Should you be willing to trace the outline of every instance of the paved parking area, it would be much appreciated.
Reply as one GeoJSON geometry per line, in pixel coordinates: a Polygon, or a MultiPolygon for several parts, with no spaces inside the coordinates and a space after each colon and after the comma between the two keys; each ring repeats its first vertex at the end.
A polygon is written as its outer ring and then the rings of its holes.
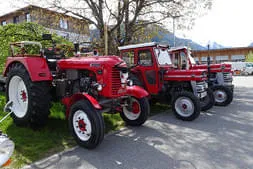
{"type": "Polygon", "coordinates": [[[118,132],[106,136],[102,144],[96,150],[88,150],[78,147],[72,149],[62,153],[57,154],[25,168],[58,168],[62,169],[77,168],[83,169],[87,168],[114,169],[253,169],[253,75],[246,77],[234,77],[234,84],[236,85],[233,103],[226,107],[215,107],[207,112],[201,114],[199,118],[191,122],[184,122],[176,119],[170,111],[154,116],[147,121],[144,126],[137,128],[127,127],[118,132]]]}

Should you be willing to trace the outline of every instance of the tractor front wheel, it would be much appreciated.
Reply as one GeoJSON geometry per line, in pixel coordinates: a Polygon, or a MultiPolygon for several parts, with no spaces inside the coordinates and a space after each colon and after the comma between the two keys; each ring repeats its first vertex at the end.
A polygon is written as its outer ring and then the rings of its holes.
{"type": "Polygon", "coordinates": [[[105,128],[104,125],[104,121],[101,113],[100,113],[86,100],[80,100],[71,106],[70,114],[69,115],[69,128],[71,133],[76,141],[79,145],[88,149],[93,149],[97,147],[102,141],[104,137],[104,132],[105,128]]]}
{"type": "Polygon", "coordinates": [[[150,106],[147,98],[146,97],[139,99],[132,97],[130,99],[126,100],[126,105],[128,106],[124,106],[122,111],[120,114],[123,120],[124,120],[127,125],[134,126],[139,126],[143,124],[147,119],[149,115],[150,111],[150,106]]]}
{"type": "Polygon", "coordinates": [[[32,82],[28,73],[24,66],[20,64],[16,64],[11,67],[9,72],[8,72],[6,84],[7,88],[6,92],[7,102],[12,100],[13,104],[12,108],[13,112],[11,115],[15,124],[20,126],[29,125],[34,128],[40,127],[44,126],[48,118],[50,106],[50,84],[48,81],[32,82]]]}
{"type": "Polygon", "coordinates": [[[226,106],[232,102],[233,98],[233,92],[229,89],[223,86],[217,86],[213,87],[213,93],[215,100],[215,105],[218,106],[226,106]]]}
{"type": "Polygon", "coordinates": [[[176,93],[172,101],[172,109],[176,116],[178,118],[184,121],[191,121],[195,119],[199,116],[200,112],[200,102],[198,98],[192,93],[185,91],[181,91],[183,92],[176,93]]]}
{"type": "Polygon", "coordinates": [[[214,106],[215,102],[214,96],[212,90],[209,88],[207,88],[207,96],[203,98],[200,99],[200,101],[201,111],[205,111],[208,110],[214,106]]]}

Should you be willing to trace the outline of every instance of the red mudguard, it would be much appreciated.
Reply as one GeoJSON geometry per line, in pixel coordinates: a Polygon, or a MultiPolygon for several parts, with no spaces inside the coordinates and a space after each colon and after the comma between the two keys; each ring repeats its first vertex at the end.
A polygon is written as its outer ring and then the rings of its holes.
{"type": "Polygon", "coordinates": [[[66,117],[68,117],[71,106],[78,101],[84,99],[88,100],[93,106],[96,109],[102,109],[102,108],[97,101],[97,100],[88,94],[86,93],[77,93],[69,97],[65,97],[61,100],[62,102],[66,107],[66,117]]]}
{"type": "Polygon", "coordinates": [[[133,96],[139,99],[145,97],[149,96],[149,94],[146,90],[141,87],[135,85],[133,86],[127,86],[127,95],[133,96]]]}
{"type": "Polygon", "coordinates": [[[7,72],[13,63],[18,63],[23,64],[29,74],[32,81],[50,81],[52,80],[52,76],[47,64],[46,59],[41,57],[8,57],[7,60],[5,67],[4,74],[5,77],[7,74],[7,72]]]}

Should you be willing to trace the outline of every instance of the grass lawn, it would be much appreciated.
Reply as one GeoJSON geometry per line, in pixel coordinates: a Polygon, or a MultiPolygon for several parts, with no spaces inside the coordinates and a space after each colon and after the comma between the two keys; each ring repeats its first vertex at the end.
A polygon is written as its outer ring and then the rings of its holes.
{"type": "MultiPolygon", "coordinates": [[[[11,165],[8,167],[13,168],[19,168],[26,164],[29,164],[33,162],[48,156],[57,152],[59,152],[71,147],[75,146],[76,144],[69,132],[67,122],[65,118],[63,107],[60,103],[54,103],[52,108],[49,120],[46,126],[42,129],[38,131],[35,131],[29,128],[25,128],[17,127],[13,122],[11,117],[9,117],[4,121],[0,125],[0,129],[10,137],[14,141],[15,145],[15,150],[13,155],[11,165]]],[[[108,114],[104,114],[105,125],[106,127],[106,132],[108,132],[119,129],[121,127],[125,125],[121,118],[119,114],[114,114],[112,115],[108,114]]],[[[157,104],[151,106],[151,115],[164,111],[170,107],[163,105],[157,104]]],[[[0,93],[0,120],[6,113],[3,112],[3,108],[5,104],[5,98],[4,93],[0,93]]]]}

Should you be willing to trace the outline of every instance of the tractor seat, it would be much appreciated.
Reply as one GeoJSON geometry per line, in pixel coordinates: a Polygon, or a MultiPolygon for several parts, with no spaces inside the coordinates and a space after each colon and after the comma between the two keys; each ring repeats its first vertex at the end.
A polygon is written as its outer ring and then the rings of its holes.
{"type": "Polygon", "coordinates": [[[58,60],[65,58],[64,53],[59,51],[55,49],[45,49],[44,52],[44,57],[46,58],[47,62],[49,68],[52,73],[56,71],[57,61],[58,60]]]}

